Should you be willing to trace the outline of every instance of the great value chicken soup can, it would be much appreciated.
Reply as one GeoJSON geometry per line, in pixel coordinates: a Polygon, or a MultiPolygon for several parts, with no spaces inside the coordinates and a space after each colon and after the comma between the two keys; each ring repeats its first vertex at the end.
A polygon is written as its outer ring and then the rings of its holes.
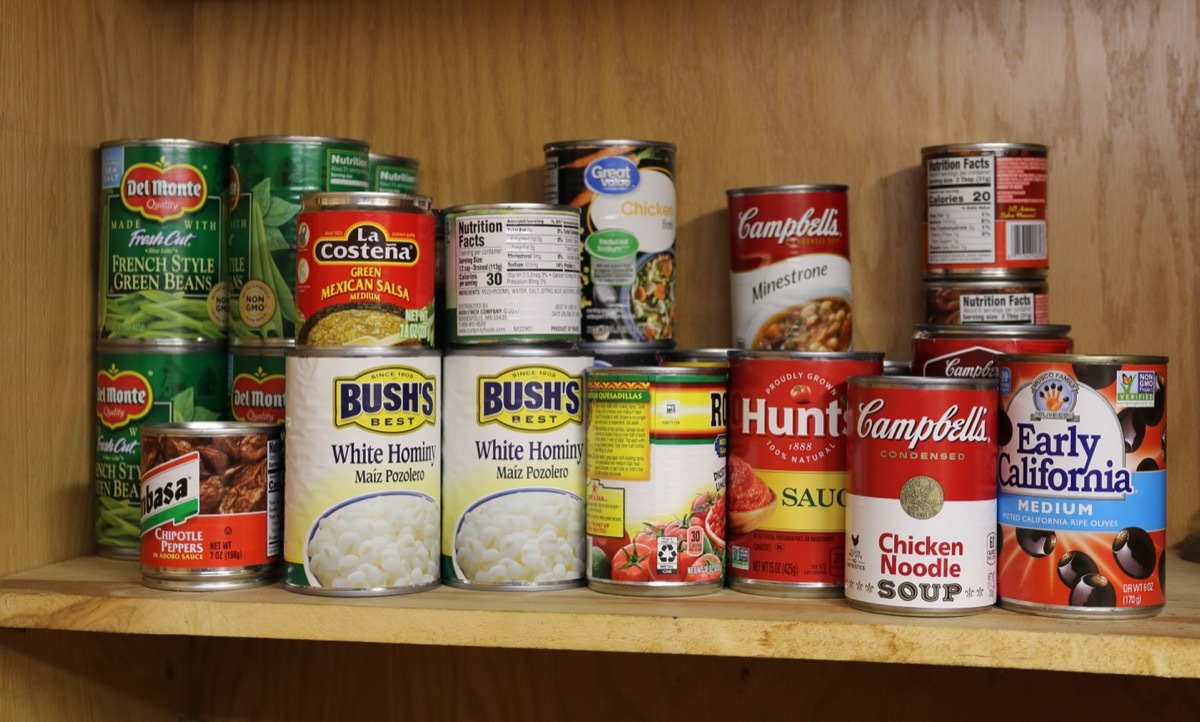
{"type": "Polygon", "coordinates": [[[732,318],[734,343],[737,348],[815,352],[846,351],[852,348],[850,237],[847,187],[843,185],[791,185],[728,190],[732,318]]]}
{"type": "Polygon", "coordinates": [[[582,336],[584,341],[662,342],[669,346],[675,339],[676,225],[675,144],[630,140],[586,140],[545,144],[546,203],[572,205],[580,210],[582,336]]]}
{"type": "Polygon", "coordinates": [[[808,353],[773,351],[733,351],[730,362],[727,508],[728,574],[731,589],[761,595],[799,597],[841,596],[844,577],[845,545],[846,459],[845,420],[847,381],[851,376],[877,376],[883,373],[883,353],[808,353]]]}
{"type": "Polygon", "coordinates": [[[449,585],[478,589],[515,590],[547,590],[583,585],[586,577],[586,542],[584,531],[585,466],[583,419],[584,394],[583,372],[592,362],[591,356],[573,350],[522,346],[455,349],[444,357],[445,390],[443,448],[442,578],[449,585]]]}
{"type": "Polygon", "coordinates": [[[995,472],[997,455],[996,381],[992,379],[949,379],[906,377],[849,378],[847,404],[848,465],[847,469],[845,598],[853,606],[875,612],[912,616],[955,616],[986,612],[995,604],[997,590],[996,569],[998,549],[995,472]]]}
{"type": "Polygon", "coordinates": [[[441,498],[441,359],[437,352],[410,347],[348,348],[297,347],[287,358],[287,467],[284,538],[285,588],[304,593],[338,596],[365,596],[409,593],[439,585],[441,498]]]}
{"type": "Polygon", "coordinates": [[[727,374],[723,369],[672,367],[593,367],[586,372],[586,441],[587,445],[586,530],[588,538],[588,586],[594,590],[614,594],[646,596],[683,596],[715,592],[722,587],[725,567],[727,374]]]}
{"type": "Polygon", "coordinates": [[[1000,359],[999,528],[1002,535],[999,570],[1000,605],[1011,610],[1046,616],[1085,619],[1145,617],[1159,613],[1165,604],[1167,358],[1154,356],[1008,355],[1000,359]]]}

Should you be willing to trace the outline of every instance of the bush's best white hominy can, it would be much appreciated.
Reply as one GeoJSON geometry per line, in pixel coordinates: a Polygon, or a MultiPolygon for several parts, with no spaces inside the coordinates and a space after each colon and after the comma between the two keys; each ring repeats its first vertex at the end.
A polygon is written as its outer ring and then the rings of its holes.
{"type": "Polygon", "coordinates": [[[449,584],[460,587],[507,590],[544,590],[582,585],[585,579],[584,494],[583,374],[593,358],[574,350],[527,347],[488,347],[451,351],[444,359],[446,397],[443,442],[443,495],[442,578],[449,584]]]}
{"type": "Polygon", "coordinates": [[[285,587],[293,591],[340,596],[396,594],[419,591],[439,585],[441,472],[441,359],[437,352],[408,347],[365,347],[354,349],[298,347],[287,356],[287,472],[284,543],[285,587]]]}

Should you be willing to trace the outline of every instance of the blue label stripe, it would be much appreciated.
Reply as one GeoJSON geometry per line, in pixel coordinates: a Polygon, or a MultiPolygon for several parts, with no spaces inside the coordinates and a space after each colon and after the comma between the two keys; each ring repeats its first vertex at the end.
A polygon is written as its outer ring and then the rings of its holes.
{"type": "Polygon", "coordinates": [[[1120,500],[1096,499],[1085,496],[1039,496],[1001,491],[998,498],[999,523],[1020,527],[1069,531],[1116,531],[1133,525],[1148,531],[1163,530],[1166,524],[1166,471],[1160,470],[1151,472],[1131,472],[1133,492],[1120,500]]]}

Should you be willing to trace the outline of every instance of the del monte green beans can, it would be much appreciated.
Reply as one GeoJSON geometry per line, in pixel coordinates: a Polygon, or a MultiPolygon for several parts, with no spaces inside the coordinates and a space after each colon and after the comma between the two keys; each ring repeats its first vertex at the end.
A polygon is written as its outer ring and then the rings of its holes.
{"type": "Polygon", "coordinates": [[[139,487],[141,468],[141,428],[148,424],[223,420],[228,399],[226,350],[223,342],[100,340],[97,346],[96,377],[96,426],[95,485],[97,497],[95,536],[98,554],[109,557],[133,559],[138,558],[141,512],[139,487]]]}
{"type": "Polygon", "coordinates": [[[228,149],[224,144],[178,139],[113,140],[100,144],[100,211],[98,302],[98,325],[101,338],[178,339],[224,339],[226,334],[228,297],[223,249],[227,221],[228,149]]]}
{"type": "Polygon", "coordinates": [[[309,136],[265,136],[233,139],[230,143],[230,216],[228,241],[230,300],[230,336],[241,338],[294,338],[297,324],[294,294],[296,271],[296,234],[301,194],[331,191],[366,191],[368,187],[368,144],[362,141],[309,136]]]}

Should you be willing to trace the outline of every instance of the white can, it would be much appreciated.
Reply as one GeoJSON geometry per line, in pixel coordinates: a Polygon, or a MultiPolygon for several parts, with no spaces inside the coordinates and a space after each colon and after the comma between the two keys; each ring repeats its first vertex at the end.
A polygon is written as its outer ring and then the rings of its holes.
{"type": "Polygon", "coordinates": [[[444,459],[442,575],[447,584],[460,587],[509,590],[547,590],[581,585],[585,580],[584,490],[583,371],[592,364],[592,356],[573,350],[520,347],[493,347],[450,352],[445,359],[446,414],[443,439],[444,459]]]}
{"type": "Polygon", "coordinates": [[[287,429],[284,549],[285,587],[292,591],[339,596],[398,594],[423,590],[439,585],[441,470],[440,388],[441,358],[436,352],[407,347],[345,349],[298,347],[287,358],[287,429]]]}

